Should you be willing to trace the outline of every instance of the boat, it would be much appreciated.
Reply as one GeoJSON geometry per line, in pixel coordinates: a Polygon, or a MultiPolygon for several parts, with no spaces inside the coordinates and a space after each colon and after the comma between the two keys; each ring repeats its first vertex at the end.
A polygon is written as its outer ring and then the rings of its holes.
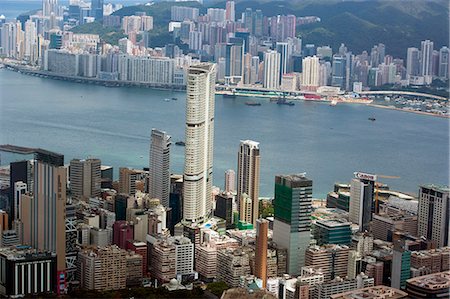
{"type": "Polygon", "coordinates": [[[236,96],[234,92],[231,94],[223,94],[223,97],[228,98],[235,98],[236,96]]]}
{"type": "Polygon", "coordinates": [[[373,117],[369,117],[368,120],[373,121],[377,120],[373,117]]]}
{"type": "Polygon", "coordinates": [[[169,102],[171,100],[169,98],[165,98],[164,101],[169,102]]]}
{"type": "Polygon", "coordinates": [[[174,97],[173,97],[170,99],[175,101],[179,99],[175,97],[174,97]]]}
{"type": "Polygon", "coordinates": [[[279,105],[283,105],[294,106],[295,104],[295,103],[291,101],[287,102],[289,101],[285,101],[287,100],[283,98],[284,99],[280,99],[276,102],[278,106],[279,105]]]}
{"type": "Polygon", "coordinates": [[[249,102],[245,102],[245,105],[250,106],[261,106],[261,103],[256,102],[252,101],[247,101],[249,102]]]}
{"type": "Polygon", "coordinates": [[[176,144],[174,145],[181,146],[185,146],[185,142],[183,141],[178,141],[174,143],[176,144]]]}
{"type": "Polygon", "coordinates": [[[330,104],[330,106],[336,106],[337,105],[337,101],[336,100],[332,100],[330,104]]]}

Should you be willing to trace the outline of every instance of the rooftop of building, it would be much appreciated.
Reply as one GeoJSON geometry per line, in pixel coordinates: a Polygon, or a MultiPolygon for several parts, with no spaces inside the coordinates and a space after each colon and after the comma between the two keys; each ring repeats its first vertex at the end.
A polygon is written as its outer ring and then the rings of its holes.
{"type": "Polygon", "coordinates": [[[446,193],[450,192],[450,187],[446,185],[430,184],[425,184],[420,186],[421,188],[425,188],[440,192],[445,193],[446,193]]]}
{"type": "Polygon", "coordinates": [[[40,251],[30,247],[31,246],[19,245],[17,246],[16,246],[0,248],[0,255],[5,257],[9,260],[25,260],[31,258],[41,258],[56,257],[56,254],[51,252],[44,251],[40,251]]]}
{"type": "Polygon", "coordinates": [[[259,148],[259,144],[261,143],[251,140],[242,140],[240,141],[242,145],[243,144],[250,146],[250,147],[259,148]]]}
{"type": "Polygon", "coordinates": [[[321,219],[323,220],[318,220],[317,219],[316,224],[325,226],[329,228],[346,227],[351,225],[351,223],[341,219],[321,219]]]}
{"type": "Polygon", "coordinates": [[[307,251],[320,252],[326,252],[334,250],[342,250],[349,249],[349,246],[345,245],[331,244],[327,244],[322,246],[313,245],[308,247],[307,251]]]}
{"type": "Polygon", "coordinates": [[[435,290],[440,289],[450,288],[450,270],[448,271],[447,271],[421,276],[413,278],[406,280],[407,284],[417,286],[423,289],[435,290]]]}
{"type": "Polygon", "coordinates": [[[375,286],[371,287],[353,290],[347,292],[331,295],[330,299],[375,299],[382,298],[389,299],[387,298],[394,299],[405,298],[409,295],[407,293],[397,289],[391,287],[385,286],[375,286]]]}

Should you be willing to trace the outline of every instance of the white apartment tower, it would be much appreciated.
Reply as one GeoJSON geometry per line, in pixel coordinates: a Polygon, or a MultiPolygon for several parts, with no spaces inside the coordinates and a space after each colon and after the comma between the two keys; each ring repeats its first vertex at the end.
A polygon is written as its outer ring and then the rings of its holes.
{"type": "MultiPolygon", "coordinates": [[[[256,225],[256,221],[259,217],[259,188],[260,166],[260,156],[259,143],[251,140],[245,140],[240,142],[240,148],[238,154],[238,166],[237,189],[237,201],[240,206],[244,203],[240,202],[245,192],[252,201],[252,214],[250,222],[254,225],[256,225]]],[[[240,220],[245,220],[243,217],[245,213],[240,213],[240,220]]]]}
{"type": "Polygon", "coordinates": [[[305,57],[302,62],[302,70],[303,68],[302,77],[301,88],[304,90],[316,90],[319,85],[319,69],[320,65],[319,62],[319,58],[315,56],[311,56],[313,57],[305,57]]]}
{"type": "Polygon", "coordinates": [[[264,53],[264,76],[263,87],[270,89],[278,89],[280,81],[280,64],[281,56],[279,52],[273,51],[269,51],[264,53]]]}
{"type": "Polygon", "coordinates": [[[164,207],[169,207],[170,185],[170,154],[171,136],[167,135],[166,132],[155,129],[152,129],[151,138],[149,165],[150,176],[149,181],[149,192],[152,198],[156,198],[160,199],[161,203],[164,207]]]}
{"type": "Polygon", "coordinates": [[[433,46],[433,42],[429,40],[426,40],[421,42],[421,72],[422,76],[424,76],[425,83],[430,84],[432,80],[432,62],[433,46]]]}
{"type": "Polygon", "coordinates": [[[214,124],[214,106],[215,88],[216,68],[215,64],[203,63],[188,68],[187,75],[186,121],[185,130],[185,156],[184,177],[183,194],[184,198],[183,205],[183,220],[185,223],[202,222],[210,216],[212,208],[212,198],[213,150],[214,124]]]}

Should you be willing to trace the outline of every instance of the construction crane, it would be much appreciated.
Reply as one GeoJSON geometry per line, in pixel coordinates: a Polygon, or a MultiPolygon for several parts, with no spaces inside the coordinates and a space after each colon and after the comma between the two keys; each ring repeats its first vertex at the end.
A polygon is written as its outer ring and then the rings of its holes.
{"type": "Polygon", "coordinates": [[[401,176],[396,176],[384,175],[376,174],[375,181],[375,213],[378,214],[379,212],[379,202],[378,197],[379,187],[381,187],[381,185],[378,181],[377,183],[377,178],[395,179],[399,179],[400,177],[401,176]]]}

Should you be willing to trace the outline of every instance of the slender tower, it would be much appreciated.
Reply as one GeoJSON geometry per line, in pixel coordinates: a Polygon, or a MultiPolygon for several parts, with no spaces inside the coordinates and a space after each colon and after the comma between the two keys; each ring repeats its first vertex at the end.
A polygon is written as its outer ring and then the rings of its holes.
{"type": "Polygon", "coordinates": [[[167,135],[166,132],[155,129],[152,129],[150,151],[149,168],[150,172],[149,185],[149,192],[152,197],[160,199],[161,203],[164,207],[169,207],[170,185],[170,154],[171,136],[167,135]]]}
{"type": "Polygon", "coordinates": [[[210,216],[212,208],[212,196],[213,148],[214,124],[214,104],[215,88],[216,68],[215,64],[205,63],[192,66],[187,71],[186,125],[185,128],[185,157],[183,195],[183,222],[188,223],[200,223],[206,220],[210,216]]]}
{"type": "Polygon", "coordinates": [[[268,220],[264,219],[257,219],[256,222],[256,240],[255,263],[255,275],[262,280],[262,287],[266,289],[267,279],[267,261],[268,239],[268,220]]]}
{"type": "MultiPolygon", "coordinates": [[[[256,226],[256,221],[259,217],[259,184],[260,162],[260,158],[259,143],[251,140],[245,140],[240,142],[240,149],[238,155],[238,166],[237,189],[237,201],[240,207],[242,203],[241,202],[242,196],[244,193],[248,195],[252,202],[252,212],[251,223],[256,226]]],[[[239,219],[245,221],[243,213],[242,212],[239,219]]]]}

